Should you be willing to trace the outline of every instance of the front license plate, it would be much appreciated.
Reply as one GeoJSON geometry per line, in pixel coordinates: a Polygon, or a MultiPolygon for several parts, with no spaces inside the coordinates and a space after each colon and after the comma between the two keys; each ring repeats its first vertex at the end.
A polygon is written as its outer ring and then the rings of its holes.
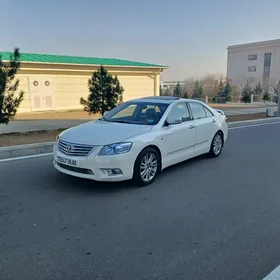
{"type": "Polygon", "coordinates": [[[77,160],[75,160],[71,159],[58,156],[57,157],[57,162],[71,166],[77,166],[77,160]]]}

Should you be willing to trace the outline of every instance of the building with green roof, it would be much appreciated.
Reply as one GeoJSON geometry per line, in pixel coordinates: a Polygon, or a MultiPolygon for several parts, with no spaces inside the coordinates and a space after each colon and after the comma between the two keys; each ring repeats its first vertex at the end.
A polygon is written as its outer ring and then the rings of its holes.
{"type": "MultiPolygon", "coordinates": [[[[41,111],[52,110],[63,110],[82,109],[80,102],[80,97],[85,97],[89,94],[88,87],[88,80],[97,69],[102,65],[113,75],[117,75],[124,90],[124,101],[145,96],[159,95],[160,81],[160,75],[163,70],[168,68],[167,66],[154,64],[109,58],[82,57],[76,56],[68,56],[45,54],[21,53],[21,69],[18,75],[20,80],[19,89],[25,92],[24,100],[19,108],[19,112],[41,111]]],[[[10,60],[11,52],[0,52],[1,59],[5,62],[10,60]]]]}

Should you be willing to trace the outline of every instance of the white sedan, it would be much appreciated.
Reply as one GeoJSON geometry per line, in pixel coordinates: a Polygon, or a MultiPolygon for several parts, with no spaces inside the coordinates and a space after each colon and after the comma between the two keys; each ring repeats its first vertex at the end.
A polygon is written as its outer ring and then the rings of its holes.
{"type": "Polygon", "coordinates": [[[228,133],[228,128],[226,117],[222,111],[213,109],[203,102],[173,97],[160,97],[149,97],[128,101],[105,113],[103,117],[95,121],[91,121],[63,131],[57,138],[53,148],[54,166],[58,171],[73,176],[100,181],[109,181],[113,182],[133,179],[137,185],[147,185],[153,182],[161,171],[167,167],[200,155],[207,153],[213,157],[219,156],[227,139],[228,133]]]}

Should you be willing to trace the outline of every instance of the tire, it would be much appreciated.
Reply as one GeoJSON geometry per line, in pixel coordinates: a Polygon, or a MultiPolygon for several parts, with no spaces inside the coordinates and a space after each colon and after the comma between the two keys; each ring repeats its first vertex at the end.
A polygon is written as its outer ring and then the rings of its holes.
{"type": "Polygon", "coordinates": [[[214,158],[219,156],[221,153],[224,145],[223,136],[221,132],[217,132],[214,136],[212,141],[209,153],[210,156],[214,158]]]}
{"type": "Polygon", "coordinates": [[[159,154],[154,148],[148,147],[143,150],[138,156],[135,162],[134,167],[134,172],[133,179],[134,183],[138,186],[146,186],[154,182],[160,170],[161,163],[159,154]],[[147,172],[143,174],[145,170],[146,167],[147,172]],[[149,163],[149,166],[146,165],[149,163]],[[150,177],[149,179],[149,175],[151,175],[150,177]],[[150,164],[149,162],[150,159],[150,164]]]}

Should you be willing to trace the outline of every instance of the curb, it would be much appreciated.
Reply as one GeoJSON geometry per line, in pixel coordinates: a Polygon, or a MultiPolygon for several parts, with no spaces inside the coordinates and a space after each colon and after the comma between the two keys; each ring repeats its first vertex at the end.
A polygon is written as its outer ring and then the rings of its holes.
{"type": "MultiPolygon", "coordinates": [[[[45,154],[52,153],[54,142],[42,142],[44,143],[40,143],[21,145],[5,147],[0,148],[0,160],[4,160],[9,158],[13,158],[29,156],[41,154],[45,154]]],[[[242,121],[233,122],[229,122],[228,125],[229,128],[247,126],[247,125],[262,124],[269,123],[280,122],[280,117],[275,117],[271,119],[264,118],[266,119],[261,119],[242,121]]],[[[57,130],[53,130],[51,131],[55,131],[57,130]]],[[[45,131],[47,130],[42,130],[45,131]]]]}
{"type": "Polygon", "coordinates": [[[44,154],[51,153],[53,149],[54,142],[45,142],[43,143],[31,144],[12,146],[0,148],[0,160],[11,158],[27,156],[35,155],[40,154],[44,154]]]}
{"type": "Polygon", "coordinates": [[[275,117],[271,118],[266,118],[253,120],[239,121],[233,122],[229,122],[228,125],[229,128],[235,127],[248,126],[246,125],[260,124],[271,123],[278,122],[280,121],[280,117],[275,117]]]}

